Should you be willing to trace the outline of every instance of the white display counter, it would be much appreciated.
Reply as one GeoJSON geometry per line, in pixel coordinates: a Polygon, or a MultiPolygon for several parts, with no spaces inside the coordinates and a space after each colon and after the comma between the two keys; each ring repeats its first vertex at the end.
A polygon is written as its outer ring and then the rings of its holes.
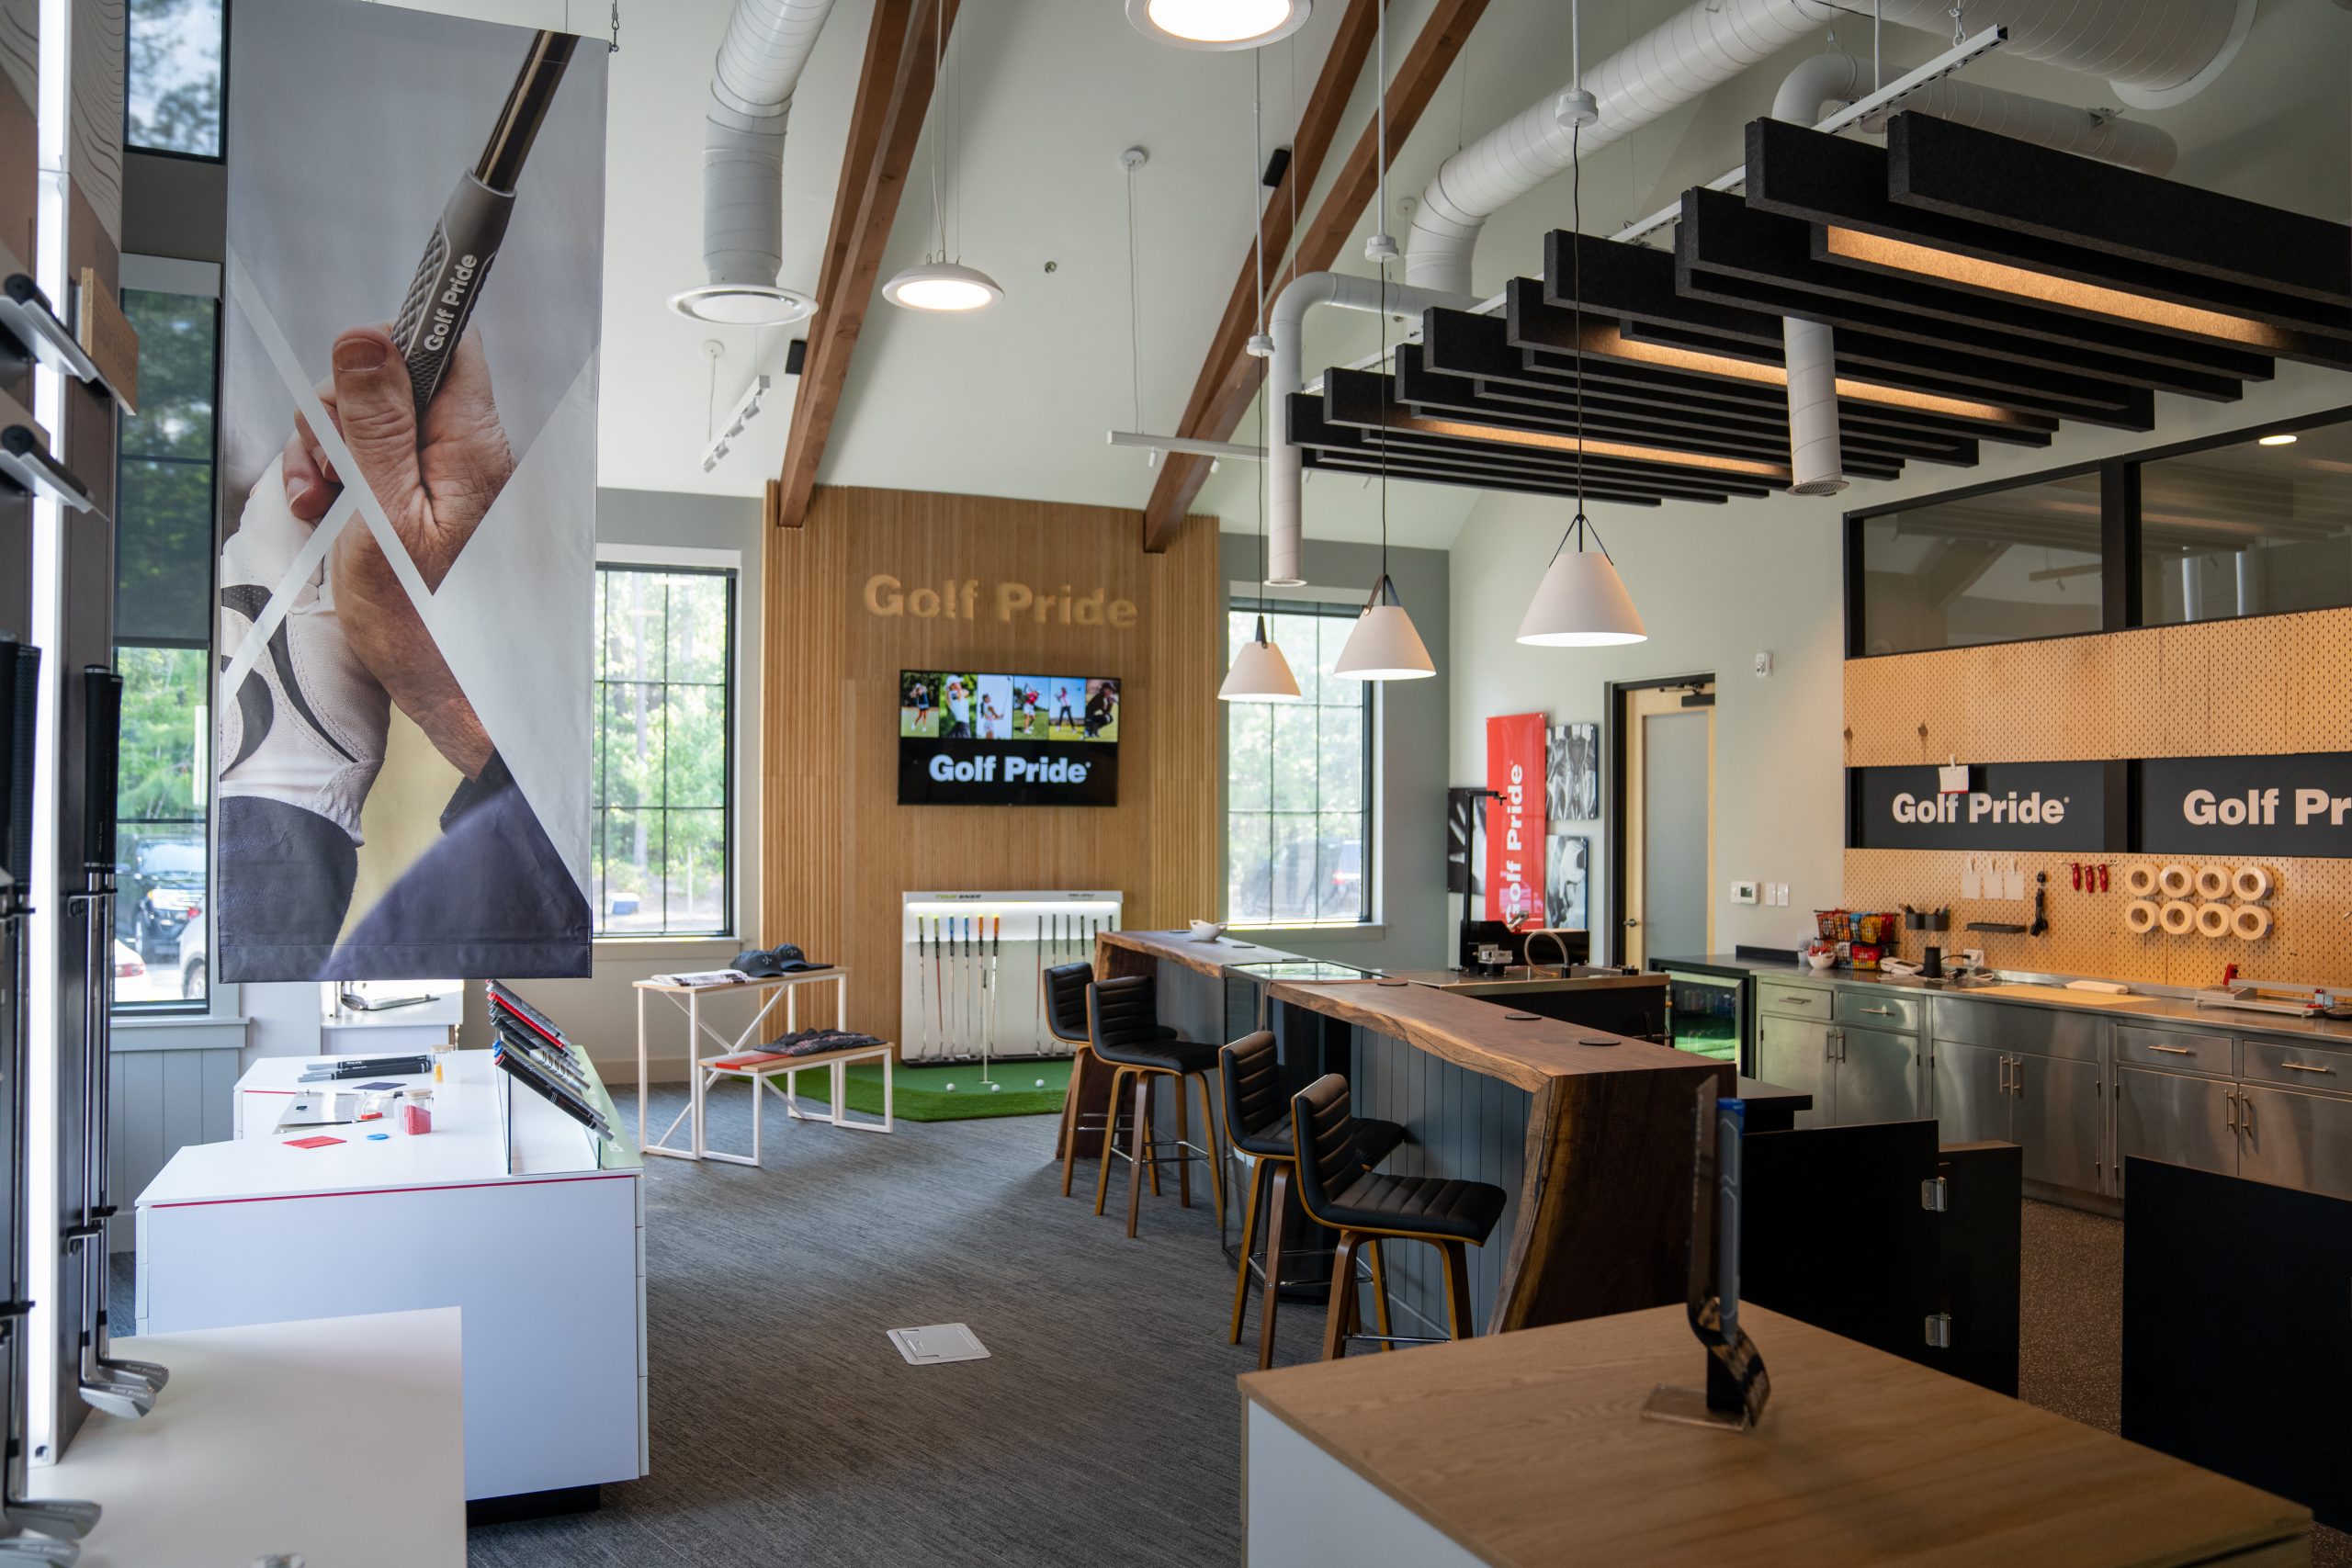
{"type": "Polygon", "coordinates": [[[168,1366],[172,1380],[151,1416],[135,1421],[93,1413],[58,1464],[37,1474],[39,1495],[96,1500],[105,1512],[83,1547],[78,1568],[149,1568],[170,1563],[246,1565],[270,1555],[298,1553],[309,1563],[344,1568],[462,1568],[466,1561],[460,1314],[442,1309],[158,1336],[114,1342],[117,1352],[168,1366]]]}
{"type": "MultiPolygon", "coordinates": [[[[266,1058],[237,1083],[237,1140],[182,1147],[137,1200],[137,1325],[141,1335],[455,1305],[464,1315],[466,1497],[475,1500],[584,1488],[640,1476],[648,1469],[641,1162],[626,1133],[600,1149],[581,1125],[527,1091],[507,1094],[487,1052],[449,1053],[447,1080],[435,1086],[434,1132],[411,1138],[377,1122],[273,1131],[300,1076],[334,1057],[266,1058]],[[306,1150],[288,1142],[314,1133],[344,1141],[306,1150]]],[[[609,1097],[596,1085],[599,1106],[618,1130],[609,1097]]]]}

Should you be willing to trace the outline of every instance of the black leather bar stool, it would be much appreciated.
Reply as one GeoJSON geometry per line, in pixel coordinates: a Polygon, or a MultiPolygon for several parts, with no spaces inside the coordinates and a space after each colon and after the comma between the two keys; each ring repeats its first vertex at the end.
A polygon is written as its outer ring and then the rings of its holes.
{"type": "Polygon", "coordinates": [[[1091,1049],[1099,1060],[1113,1066],[1111,1102],[1114,1115],[1122,1088],[1133,1081],[1129,1150],[1115,1151],[1114,1139],[1104,1138],[1094,1213],[1103,1213],[1112,1155],[1116,1151],[1132,1168],[1126,1235],[1136,1236],[1141,1190],[1148,1173],[1156,1180],[1159,1164],[1173,1161],[1178,1167],[1181,1201],[1190,1208],[1190,1158],[1198,1157],[1208,1163],[1220,1229],[1224,1219],[1222,1172],[1210,1078],[1216,1069],[1217,1046],[1178,1039],[1157,1020],[1155,981],[1148,976],[1131,976],[1093,982],[1086,990],[1091,1049]],[[1157,1153],[1150,1121],[1150,1096],[1155,1080],[1173,1078],[1176,1084],[1174,1153],[1157,1153]],[[1188,1102],[1191,1082],[1200,1082],[1206,1147],[1189,1142],[1188,1102]]]}
{"type": "MultiPolygon", "coordinates": [[[[1261,1280],[1262,1292],[1259,1365],[1261,1370],[1272,1365],[1288,1190],[1296,1168],[1295,1146],[1288,1110],[1280,1090],[1276,1043],[1272,1032],[1260,1031],[1226,1044],[1220,1054],[1225,1134],[1227,1144],[1254,1156],[1240,1242],[1229,1343],[1239,1343],[1246,1309],[1248,1287],[1254,1269],[1261,1280]],[[1269,1213],[1264,1236],[1264,1265],[1254,1264],[1251,1253],[1261,1207],[1269,1213]]],[[[1405,1140],[1405,1129],[1394,1122],[1357,1117],[1352,1122],[1357,1159],[1367,1172],[1405,1140]]],[[[1381,1333],[1387,1334],[1385,1278],[1376,1240],[1368,1251],[1381,1333]]]]}
{"type": "MultiPolygon", "coordinates": [[[[1071,1196],[1079,1134],[1099,1130],[1106,1140],[1115,1139],[1121,1119],[1115,1097],[1107,1100],[1104,1112],[1090,1112],[1082,1110],[1082,1100],[1091,1077],[1103,1068],[1094,1055],[1090,1040],[1086,992],[1095,978],[1091,964],[1081,962],[1049,967],[1044,976],[1046,1020],[1054,1038],[1073,1046],[1071,1074],[1061,1118],[1062,1197],[1071,1196]]],[[[1158,1171],[1152,1170],[1154,1193],[1158,1193],[1158,1171]]],[[[1172,1039],[1176,1032],[1166,1029],[1166,1035],[1172,1039]]]]}
{"type": "MultiPolygon", "coordinates": [[[[1465,1246],[1485,1245],[1509,1200],[1506,1191],[1491,1184],[1438,1177],[1389,1175],[1365,1169],[1359,1158],[1346,1078],[1329,1073],[1292,1097],[1292,1121],[1303,1208],[1317,1223],[1340,1233],[1325,1331],[1325,1359],[1340,1359],[1361,1326],[1353,1263],[1358,1249],[1387,1237],[1430,1243],[1442,1252],[1449,1335],[1458,1340],[1472,1337],[1465,1246]]],[[[1378,1303],[1384,1342],[1387,1341],[1385,1296],[1378,1303]]]]}

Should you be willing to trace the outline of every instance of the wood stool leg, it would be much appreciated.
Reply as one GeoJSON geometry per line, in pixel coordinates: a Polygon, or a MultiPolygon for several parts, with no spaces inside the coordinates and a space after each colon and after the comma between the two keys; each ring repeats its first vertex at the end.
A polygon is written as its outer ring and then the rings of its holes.
{"type": "Polygon", "coordinates": [[[1156,1166],[1145,1163],[1152,1157],[1149,1146],[1149,1100],[1153,1074],[1138,1070],[1131,1075],[1135,1079],[1134,1130],[1131,1140],[1135,1156],[1131,1177],[1126,1235],[1131,1239],[1136,1236],[1144,1171],[1156,1171],[1156,1166]]]}
{"type": "Polygon", "coordinates": [[[1062,1115],[1060,1132],[1062,1164],[1061,1196],[1070,1197],[1081,1115],[1080,1107],[1084,1091],[1084,1061],[1091,1053],[1081,1048],[1073,1056],[1071,1074],[1062,1115]]]}
{"type": "Polygon", "coordinates": [[[1223,1145],[1218,1135],[1222,1122],[1213,1098],[1211,1075],[1204,1074],[1199,1076],[1203,1105],[1204,1141],[1213,1190],[1213,1201],[1221,1233],[1225,1223],[1226,1204],[1223,1180],[1225,1173],[1223,1145]]]}
{"type": "Polygon", "coordinates": [[[1439,1244],[1444,1264],[1445,1292],[1449,1333],[1456,1341],[1472,1338],[1470,1291],[1466,1269],[1466,1248],[1459,1240],[1447,1240],[1439,1244]]]}
{"type": "Polygon", "coordinates": [[[1175,1098],[1174,1118],[1177,1156],[1176,1165],[1178,1172],[1181,1207],[1190,1209],[1190,1166],[1193,1156],[1184,1146],[1189,1141],[1189,1086],[1182,1076],[1175,1077],[1178,1091],[1175,1098]]]}
{"type": "Polygon", "coordinates": [[[1259,1164],[1272,1166],[1269,1187],[1269,1216],[1266,1231],[1264,1280],[1261,1295],[1261,1325],[1259,1370],[1270,1369],[1275,1342],[1275,1324],[1282,1280],[1282,1267],[1284,1246],[1284,1217],[1289,1197],[1289,1179],[1294,1164],[1286,1159],[1261,1160],[1259,1164]]]}
{"type": "Polygon", "coordinates": [[[1347,1337],[1356,1311],[1355,1260],[1364,1238],[1356,1233],[1343,1230],[1333,1256],[1330,1292],[1328,1304],[1324,1341],[1324,1359],[1341,1359],[1346,1352],[1347,1337]]]}
{"type": "Polygon", "coordinates": [[[1250,1274],[1252,1244],[1256,1235],[1259,1205],[1263,1187],[1264,1161],[1254,1162],[1240,1239],[1236,1287],[1228,1343],[1238,1344],[1244,1320],[1248,1288],[1250,1274]]]}
{"type": "MultiPolygon", "coordinates": [[[[1152,1196],[1156,1198],[1161,1195],[1161,1175],[1157,1150],[1156,1130],[1148,1115],[1144,1120],[1144,1146],[1147,1158],[1146,1165],[1152,1196]]],[[[1148,1084],[1151,1075],[1137,1070],[1135,1075],[1138,1084],[1148,1084]]]]}
{"type": "Polygon", "coordinates": [[[1094,1213],[1099,1217],[1104,1211],[1109,1169],[1115,1149],[1115,1126],[1117,1120],[1118,1096],[1126,1072],[1122,1068],[1113,1068],[1105,1127],[1102,1136],[1094,1207],[1094,1213]]]}
{"type": "Polygon", "coordinates": [[[1384,1340],[1379,1349],[1385,1352],[1395,1348],[1385,1341],[1391,1333],[1388,1294],[1385,1282],[1382,1242],[1376,1236],[1367,1243],[1372,1285],[1375,1307],[1375,1321],[1377,1331],[1384,1340]]]}

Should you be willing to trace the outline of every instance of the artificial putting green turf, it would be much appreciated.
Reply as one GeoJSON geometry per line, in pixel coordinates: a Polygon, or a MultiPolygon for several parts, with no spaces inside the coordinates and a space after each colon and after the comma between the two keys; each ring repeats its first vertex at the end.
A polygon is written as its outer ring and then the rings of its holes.
{"type": "MultiPolygon", "coordinates": [[[[989,1079],[1003,1087],[993,1091],[982,1080],[978,1064],[945,1066],[899,1066],[893,1069],[894,1115],[912,1122],[939,1122],[992,1117],[1059,1113],[1071,1069],[1069,1060],[998,1062],[989,1068],[989,1079]]],[[[878,1063],[853,1063],[846,1069],[848,1107],[852,1111],[878,1117],[882,1111],[882,1068],[878,1063]]],[[[798,1095],[823,1104],[828,1101],[831,1075],[820,1068],[798,1075],[798,1095]]]]}

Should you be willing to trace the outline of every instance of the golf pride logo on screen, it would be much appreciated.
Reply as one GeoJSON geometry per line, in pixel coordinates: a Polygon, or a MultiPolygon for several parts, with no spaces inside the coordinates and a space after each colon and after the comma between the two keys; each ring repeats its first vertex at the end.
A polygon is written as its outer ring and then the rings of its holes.
{"type": "Polygon", "coordinates": [[[932,755],[926,770],[931,780],[940,783],[995,783],[1001,781],[1008,784],[1085,784],[1091,764],[1060,758],[986,755],[958,760],[944,753],[932,755]]]}

